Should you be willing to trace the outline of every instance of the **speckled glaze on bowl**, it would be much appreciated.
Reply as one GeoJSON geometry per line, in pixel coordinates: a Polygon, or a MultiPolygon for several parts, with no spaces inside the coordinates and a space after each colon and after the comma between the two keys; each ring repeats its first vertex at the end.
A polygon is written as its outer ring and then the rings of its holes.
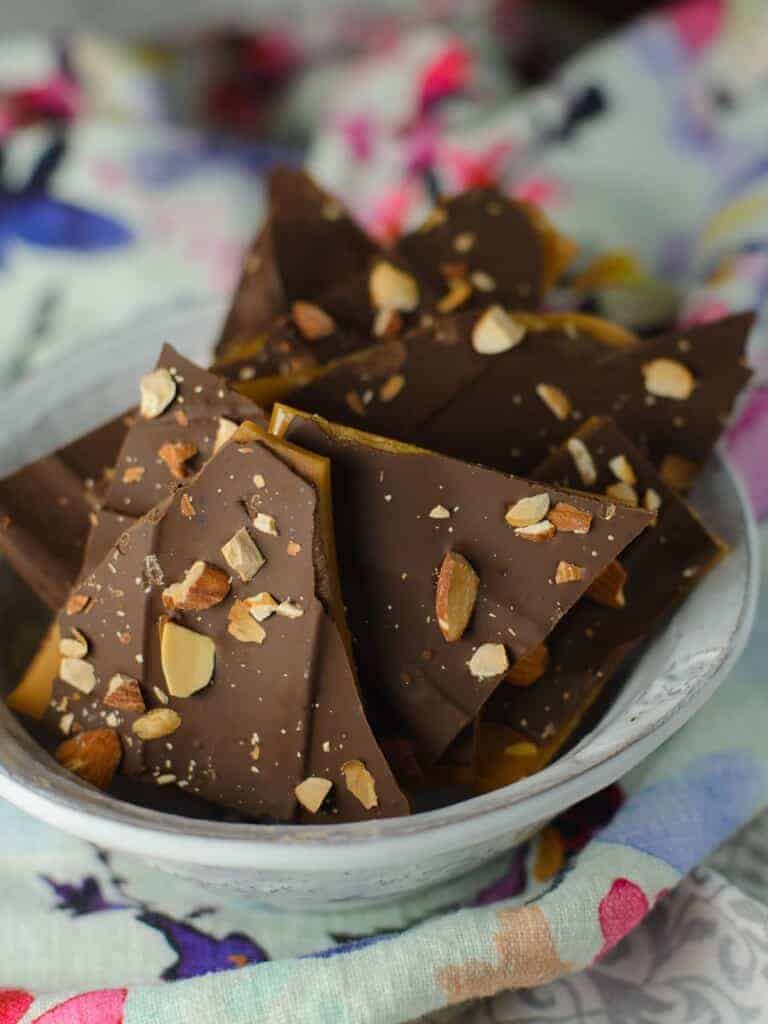
{"type": "MultiPolygon", "coordinates": [[[[107,849],[133,854],[169,872],[282,908],[321,909],[382,901],[440,883],[476,868],[523,840],[556,814],[625,774],[681,727],[718,687],[745,645],[754,612],[758,577],[756,529],[742,490],[721,455],[715,456],[697,486],[692,500],[710,525],[731,545],[731,555],[711,573],[637,663],[617,699],[595,729],[570,752],[538,774],[510,787],[456,805],[407,818],[332,827],[261,826],[208,822],[177,817],[127,804],[78,783],[51,760],[3,705],[0,709],[0,795],[38,818],[107,849]]],[[[167,339],[193,358],[205,359],[223,312],[218,305],[158,311],[96,342],[14,391],[0,411],[0,476],[77,435],[131,404],[140,377],[167,339]]],[[[4,565],[0,569],[0,623],[22,596],[22,587],[4,565]]],[[[15,680],[0,676],[0,691],[7,692],[15,680]]]]}

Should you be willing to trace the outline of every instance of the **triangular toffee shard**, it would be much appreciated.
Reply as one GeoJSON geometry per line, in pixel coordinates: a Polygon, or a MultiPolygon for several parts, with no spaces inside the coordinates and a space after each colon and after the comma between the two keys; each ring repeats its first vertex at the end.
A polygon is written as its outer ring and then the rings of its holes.
{"type": "Polygon", "coordinates": [[[340,566],[349,623],[357,642],[357,655],[366,696],[383,695],[400,717],[420,756],[435,760],[464,726],[472,721],[517,658],[539,645],[601,572],[652,520],[648,513],[601,499],[557,490],[336,425],[276,405],[271,429],[297,444],[332,460],[340,566]],[[566,503],[573,519],[558,529],[547,519],[548,510],[566,503]]]}
{"type": "Polygon", "coordinates": [[[477,738],[477,768],[479,789],[493,789],[540,769],[555,756],[629,653],[668,619],[671,613],[724,553],[724,545],[706,529],[692,509],[660,477],[650,462],[609,419],[594,418],[586,423],[567,444],[554,453],[535,471],[535,478],[549,484],[566,487],[580,486],[581,474],[576,459],[589,459],[596,473],[592,489],[610,499],[636,502],[655,514],[656,524],[643,532],[606,571],[552,633],[538,659],[530,659],[528,671],[516,674],[498,688],[484,710],[477,738]]]}
{"type": "Polygon", "coordinates": [[[61,638],[73,640],[62,659],[47,720],[63,733],[106,728],[117,731],[124,748],[123,770],[156,785],[177,785],[190,793],[253,819],[291,821],[306,807],[306,819],[344,821],[407,813],[407,805],[366,722],[344,640],[321,595],[333,589],[333,550],[328,536],[329,474],[325,461],[301,452],[307,478],[295,470],[300,457],[253,425],[245,425],[192,480],[122,535],[108,557],[77,590],[89,602],[80,612],[60,617],[61,638]],[[309,778],[319,780],[323,804],[313,805],[317,783],[297,803],[296,789],[309,778]]]}
{"type": "Polygon", "coordinates": [[[216,351],[219,355],[250,341],[279,315],[287,313],[296,300],[311,302],[349,276],[358,273],[376,251],[376,246],[355,223],[337,199],[319,188],[304,171],[285,168],[274,172],[269,183],[269,204],[267,220],[246,257],[242,274],[216,351]]]}

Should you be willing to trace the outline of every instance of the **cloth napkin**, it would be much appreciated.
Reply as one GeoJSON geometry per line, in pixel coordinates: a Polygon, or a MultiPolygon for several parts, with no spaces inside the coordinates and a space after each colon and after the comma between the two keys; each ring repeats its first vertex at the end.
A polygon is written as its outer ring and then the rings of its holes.
{"type": "MultiPolygon", "coordinates": [[[[686,727],[629,776],[562,815],[533,840],[471,876],[379,909],[323,915],[276,914],[248,901],[233,902],[123,857],[104,854],[0,805],[0,1024],[248,1024],[261,1019],[276,1024],[394,1024],[455,1006],[454,1020],[678,1022],[761,1020],[768,1002],[768,826],[764,817],[744,828],[768,803],[768,705],[764,684],[768,637],[768,599],[764,595],[751,644],[726,684],[686,727]]],[[[309,162],[379,236],[387,237],[418,216],[435,189],[449,190],[488,180],[541,203],[582,245],[585,272],[577,294],[562,295],[645,331],[676,318],[700,319],[753,305],[763,312],[751,342],[759,379],[730,434],[729,445],[760,515],[768,515],[768,340],[768,96],[765,5],[694,0],[645,20],[579,56],[549,87],[511,98],[489,87],[488,50],[445,25],[389,37],[383,51],[338,67],[313,116],[321,126],[309,162]]],[[[258,175],[277,154],[262,143],[225,143],[170,126],[158,83],[169,66],[92,40],[75,61],[81,75],[50,46],[25,44],[6,61],[27,78],[0,111],[6,158],[0,202],[0,294],[4,310],[0,348],[6,386],[20,375],[147,302],[177,302],[230,286],[249,218],[258,208],[258,175]],[[81,90],[95,81],[101,104],[87,104],[81,90]]]]}

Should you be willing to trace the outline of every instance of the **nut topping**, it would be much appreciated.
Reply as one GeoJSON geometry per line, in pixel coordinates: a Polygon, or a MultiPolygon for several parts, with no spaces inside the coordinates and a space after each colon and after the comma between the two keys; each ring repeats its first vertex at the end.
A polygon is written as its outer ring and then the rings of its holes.
{"type": "Polygon", "coordinates": [[[248,597],[244,599],[243,603],[247,605],[250,615],[258,622],[263,622],[278,610],[278,603],[270,593],[266,592],[262,592],[252,597],[248,597]]]}
{"type": "Polygon", "coordinates": [[[692,373],[685,365],[678,361],[666,358],[658,358],[644,365],[642,369],[645,381],[646,391],[655,396],[681,400],[688,399],[694,390],[695,382],[692,373]]]}
{"type": "Polygon", "coordinates": [[[453,246],[456,251],[463,254],[469,252],[474,246],[477,237],[472,232],[462,232],[453,238],[453,246]]]}
{"type": "Polygon", "coordinates": [[[136,465],[127,467],[123,472],[122,477],[122,482],[129,485],[139,483],[144,477],[146,470],[144,466],[136,465]]]}
{"type": "Polygon", "coordinates": [[[526,527],[541,522],[548,513],[550,505],[550,497],[545,491],[519,500],[513,505],[509,506],[505,515],[505,522],[512,527],[526,527]]]}
{"type": "Polygon", "coordinates": [[[519,344],[525,336],[526,328],[507,314],[501,306],[491,305],[482,315],[475,324],[472,333],[472,346],[478,353],[491,355],[506,352],[519,344]]]}
{"type": "Polygon", "coordinates": [[[556,417],[558,419],[562,421],[568,418],[571,411],[571,404],[569,399],[563,390],[556,386],[544,383],[541,383],[536,386],[536,394],[556,417]]]}
{"type": "Polygon", "coordinates": [[[483,680],[501,675],[509,669],[509,662],[504,644],[494,643],[483,643],[475,652],[467,664],[471,675],[477,679],[483,680]]]}
{"type": "Polygon", "coordinates": [[[221,549],[221,553],[229,566],[239,577],[244,582],[249,582],[262,567],[266,561],[263,555],[244,527],[241,527],[221,549]]]}
{"type": "Polygon", "coordinates": [[[621,482],[631,485],[637,484],[637,477],[632,466],[627,459],[625,455],[621,454],[614,457],[609,460],[609,466],[615,477],[621,482]]]}
{"type": "Polygon", "coordinates": [[[404,312],[413,312],[419,305],[419,289],[416,280],[409,274],[401,270],[388,261],[379,261],[371,272],[369,280],[369,288],[372,303],[376,309],[392,309],[404,312]]]}
{"type": "Polygon", "coordinates": [[[321,777],[311,776],[300,783],[293,789],[297,800],[304,809],[313,814],[317,813],[333,787],[332,781],[321,777]]]}
{"type": "Polygon", "coordinates": [[[562,584],[582,580],[586,572],[584,568],[573,563],[564,561],[560,561],[557,566],[555,577],[555,584],[562,584]]]}
{"type": "Polygon", "coordinates": [[[173,710],[169,708],[155,708],[134,721],[131,728],[134,734],[143,741],[149,741],[166,737],[176,732],[182,723],[181,717],[173,710]]]}
{"type": "Polygon", "coordinates": [[[487,293],[496,289],[496,282],[491,275],[481,270],[477,270],[471,273],[470,278],[473,285],[478,291],[487,293]]]}
{"type": "Polygon", "coordinates": [[[375,780],[362,761],[356,759],[345,762],[341,767],[347,788],[352,795],[361,803],[365,810],[372,810],[378,806],[378,799],[375,786],[375,780]]]}
{"type": "Polygon", "coordinates": [[[121,711],[145,714],[146,706],[138,681],[131,677],[122,673],[117,673],[109,680],[107,691],[102,702],[106,706],[121,711]]]}
{"type": "Polygon", "coordinates": [[[662,499],[656,490],[652,488],[648,488],[645,492],[643,499],[643,506],[647,511],[656,514],[659,510],[662,503],[662,499]]]}
{"type": "Polygon", "coordinates": [[[382,384],[379,390],[379,399],[383,402],[389,402],[395,399],[402,391],[405,386],[406,380],[403,374],[393,374],[382,384]]]}
{"type": "Polygon", "coordinates": [[[556,530],[555,525],[548,520],[547,520],[524,527],[519,527],[515,529],[515,535],[522,539],[535,542],[543,542],[551,540],[555,536],[556,530]]]}
{"type": "Polygon", "coordinates": [[[592,486],[596,483],[597,477],[597,471],[590,452],[582,440],[574,437],[568,440],[566,444],[568,450],[578,471],[583,484],[587,487],[592,486]]]}
{"type": "Polygon", "coordinates": [[[595,578],[587,589],[586,593],[592,600],[601,605],[615,609],[625,608],[626,602],[624,589],[628,576],[627,572],[617,559],[608,564],[601,574],[595,578]]]}
{"type": "Polygon", "coordinates": [[[220,603],[225,599],[230,589],[230,580],[226,573],[217,567],[203,561],[197,560],[186,573],[183,581],[172,584],[163,591],[162,600],[165,607],[170,610],[199,611],[206,610],[220,603]]]}
{"type": "Polygon", "coordinates": [[[640,504],[636,489],[630,484],[621,481],[610,485],[606,489],[606,495],[632,507],[636,507],[640,504]]]}
{"type": "Polygon", "coordinates": [[[276,612],[279,616],[291,619],[296,619],[304,615],[304,610],[298,605],[293,602],[289,599],[285,599],[276,607],[276,612]]]}
{"type": "Polygon", "coordinates": [[[254,528],[260,532],[274,536],[278,536],[278,530],[275,518],[267,513],[262,512],[258,512],[254,517],[252,521],[254,528]]]}
{"type": "Polygon", "coordinates": [[[199,453],[196,445],[190,442],[165,442],[157,452],[159,458],[165,463],[174,480],[183,480],[190,475],[192,471],[186,463],[199,453]]]}
{"type": "Polygon", "coordinates": [[[78,629],[71,627],[71,637],[67,638],[61,638],[59,642],[59,653],[63,658],[74,659],[82,659],[86,657],[88,653],[89,647],[87,639],[78,629]]]}
{"type": "Polygon", "coordinates": [[[472,295],[472,286],[470,282],[463,278],[455,277],[449,281],[449,288],[446,294],[439,299],[436,305],[437,311],[441,313],[446,313],[451,312],[464,304],[472,295]]]}
{"type": "Polygon", "coordinates": [[[266,636],[265,630],[253,616],[248,604],[241,600],[236,600],[228,612],[228,633],[240,642],[262,644],[266,636]]]}
{"type": "Polygon", "coordinates": [[[214,454],[218,452],[231,438],[238,431],[238,425],[231,420],[225,417],[219,417],[217,432],[213,449],[214,454]]]}
{"type": "Polygon", "coordinates": [[[479,578],[468,560],[457,552],[449,551],[445,556],[441,565],[437,583],[435,608],[438,625],[445,640],[451,642],[459,640],[464,633],[474,611],[479,585],[479,578]]]}
{"type": "Polygon", "coordinates": [[[105,790],[109,787],[122,757],[122,747],[117,734],[113,729],[102,728],[81,732],[60,744],[55,753],[56,760],[66,769],[100,789],[105,790]]]}
{"type": "Polygon", "coordinates": [[[140,387],[141,398],[140,403],[140,414],[147,419],[155,418],[163,413],[175,398],[177,391],[177,383],[166,368],[159,368],[141,378],[140,387]]]}
{"type": "Polygon", "coordinates": [[[689,488],[696,476],[699,468],[694,462],[671,452],[663,458],[660,468],[659,474],[663,482],[675,490],[684,492],[689,488]]]}
{"type": "Polygon", "coordinates": [[[329,336],[335,331],[336,327],[334,320],[320,307],[313,303],[297,299],[293,304],[291,310],[292,319],[302,336],[309,341],[320,340],[329,336]]]}
{"type": "Polygon", "coordinates": [[[76,593],[72,593],[68,599],[65,608],[66,613],[71,616],[84,612],[89,605],[91,600],[87,595],[76,593]]]}
{"type": "Polygon", "coordinates": [[[187,493],[181,495],[180,504],[180,511],[183,517],[187,519],[191,519],[195,517],[196,513],[192,499],[187,493]]]}
{"type": "Polygon", "coordinates": [[[397,309],[385,308],[378,311],[374,319],[373,328],[374,336],[380,339],[389,339],[397,337],[402,329],[403,324],[402,317],[397,309]]]}
{"type": "Polygon", "coordinates": [[[178,698],[187,698],[205,687],[211,682],[215,661],[215,643],[208,637],[194,632],[173,622],[167,622],[161,630],[161,663],[169,694],[178,698]]]}
{"type": "Polygon", "coordinates": [[[431,509],[428,514],[431,519],[447,519],[451,517],[451,511],[441,504],[438,504],[431,509]]]}
{"type": "Polygon", "coordinates": [[[94,666],[79,657],[75,658],[65,657],[60,661],[59,677],[62,681],[86,695],[92,693],[96,685],[96,676],[94,666]]]}
{"type": "Polygon", "coordinates": [[[588,534],[592,521],[592,514],[567,503],[558,502],[550,512],[548,518],[559,532],[570,532],[576,534],[588,534]]]}
{"type": "Polygon", "coordinates": [[[515,661],[506,677],[505,682],[518,686],[527,686],[531,685],[544,675],[548,667],[550,658],[547,646],[543,643],[522,655],[515,661]]]}

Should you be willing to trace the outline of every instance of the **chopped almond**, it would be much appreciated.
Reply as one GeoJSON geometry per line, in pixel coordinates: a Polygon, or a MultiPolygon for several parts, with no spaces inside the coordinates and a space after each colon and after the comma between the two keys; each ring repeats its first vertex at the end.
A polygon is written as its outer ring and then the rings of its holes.
{"type": "Polygon", "coordinates": [[[471,283],[465,279],[456,277],[450,280],[448,292],[439,299],[436,305],[437,311],[441,313],[448,313],[457,309],[465,303],[471,297],[473,289],[471,283]]]}
{"type": "Polygon", "coordinates": [[[252,520],[254,528],[260,532],[274,536],[279,535],[276,521],[274,517],[264,512],[258,512],[252,520]]]}
{"type": "Polygon", "coordinates": [[[515,535],[520,538],[528,541],[537,542],[543,542],[551,540],[556,535],[556,529],[554,524],[548,520],[547,520],[524,527],[519,527],[515,529],[515,535]]]}
{"type": "Polygon", "coordinates": [[[557,566],[555,577],[555,584],[562,584],[582,580],[586,572],[584,568],[573,563],[565,561],[560,561],[557,566]]]}
{"type": "Polygon", "coordinates": [[[279,604],[273,596],[267,592],[262,592],[252,597],[248,597],[244,599],[243,603],[247,605],[250,615],[258,622],[263,622],[277,611],[279,604]]]}
{"type": "Polygon", "coordinates": [[[656,490],[652,488],[648,488],[645,492],[643,499],[643,507],[648,511],[655,514],[659,511],[662,503],[662,499],[656,490]]]}
{"type": "Polygon", "coordinates": [[[161,633],[161,663],[168,691],[173,696],[179,698],[187,698],[210,684],[213,675],[215,660],[215,645],[213,639],[172,622],[167,622],[163,627],[161,633]]]}
{"type": "Polygon", "coordinates": [[[569,415],[571,411],[571,404],[569,398],[562,389],[553,385],[543,383],[536,385],[536,393],[557,419],[564,421],[569,415]]]}
{"type": "Polygon", "coordinates": [[[329,336],[335,331],[336,327],[334,320],[319,306],[313,303],[301,300],[296,300],[291,307],[292,318],[299,331],[306,340],[311,341],[320,340],[329,336]]]}
{"type": "Polygon", "coordinates": [[[134,734],[144,742],[167,737],[177,731],[182,723],[181,717],[172,708],[155,708],[134,721],[131,728],[134,734]]]}
{"type": "Polygon", "coordinates": [[[580,438],[572,437],[567,442],[566,446],[573,460],[584,486],[589,487],[593,486],[597,480],[597,472],[594,461],[588,449],[584,443],[580,438]]]}
{"type": "Polygon", "coordinates": [[[225,417],[219,417],[217,432],[213,449],[215,454],[227,443],[238,430],[238,425],[231,420],[225,417]]]}
{"type": "Polygon", "coordinates": [[[348,791],[361,803],[365,810],[372,810],[378,806],[378,799],[375,786],[375,780],[362,761],[355,759],[344,763],[341,768],[348,791]]]}
{"type": "Polygon", "coordinates": [[[369,285],[371,300],[376,309],[392,309],[404,312],[412,312],[419,306],[419,289],[416,279],[411,275],[401,270],[388,261],[379,261],[373,269],[369,279],[369,285]]]}
{"type": "Polygon", "coordinates": [[[685,365],[678,361],[666,358],[658,358],[644,365],[643,370],[646,391],[655,396],[681,400],[689,398],[695,388],[695,381],[692,373],[685,365]]]}
{"type": "Polygon", "coordinates": [[[597,603],[610,608],[619,609],[624,608],[626,603],[624,589],[628,576],[626,571],[618,560],[613,560],[603,571],[599,576],[595,578],[586,591],[587,595],[597,603]]]}
{"type": "Polygon", "coordinates": [[[526,327],[509,316],[501,306],[491,305],[482,315],[475,324],[472,333],[472,346],[478,353],[491,355],[506,352],[519,344],[523,339],[526,333],[526,327]]]}
{"type": "Polygon", "coordinates": [[[517,686],[527,686],[531,685],[544,675],[548,667],[550,658],[547,646],[542,643],[521,656],[515,661],[506,677],[505,681],[517,686]]]}
{"type": "Polygon", "coordinates": [[[87,639],[81,631],[75,628],[71,628],[71,637],[65,637],[60,639],[59,644],[59,653],[63,658],[78,659],[83,659],[88,655],[89,645],[87,639]]]}
{"type": "Polygon", "coordinates": [[[143,478],[146,471],[145,467],[137,465],[134,465],[126,468],[123,472],[122,477],[122,482],[126,484],[134,484],[140,482],[143,478]]]}
{"type": "Polygon", "coordinates": [[[621,454],[610,459],[609,466],[615,477],[621,482],[631,485],[637,484],[637,477],[635,472],[625,455],[621,454]]]}
{"type": "Polygon", "coordinates": [[[249,582],[267,561],[245,528],[241,527],[220,550],[227,563],[243,582],[249,582]]]}
{"type": "Polygon", "coordinates": [[[65,657],[60,661],[59,676],[62,681],[86,695],[92,693],[96,686],[96,676],[94,666],[80,658],[71,658],[65,657]]]}
{"type": "Polygon", "coordinates": [[[195,562],[186,573],[183,581],[172,584],[163,591],[162,598],[164,606],[170,610],[200,611],[209,609],[222,602],[230,591],[230,579],[224,571],[206,562],[200,560],[195,562]]]}
{"type": "Polygon", "coordinates": [[[548,520],[561,532],[569,532],[577,534],[587,534],[591,528],[592,514],[568,503],[558,502],[549,513],[548,520]]]}
{"type": "Polygon", "coordinates": [[[439,571],[436,593],[436,614],[438,625],[446,641],[453,642],[459,640],[464,633],[471,618],[475,606],[479,585],[479,578],[468,560],[457,552],[449,551],[444,558],[439,571]]]}
{"type": "Polygon", "coordinates": [[[504,644],[494,643],[484,643],[476,650],[467,664],[471,675],[479,680],[483,680],[501,675],[509,669],[509,662],[504,644]]]}
{"type": "Polygon", "coordinates": [[[402,391],[405,386],[406,380],[402,374],[393,374],[383,383],[379,389],[379,399],[383,402],[389,402],[395,399],[402,391]]]}
{"type": "Polygon", "coordinates": [[[228,633],[240,642],[262,644],[266,636],[265,630],[253,616],[248,604],[241,600],[236,600],[230,609],[228,616],[228,633]]]}
{"type": "Polygon", "coordinates": [[[505,516],[506,523],[512,527],[524,527],[533,525],[542,521],[549,511],[550,503],[550,496],[544,492],[520,499],[515,504],[508,507],[505,516]]]}
{"type": "Polygon", "coordinates": [[[307,778],[295,787],[294,792],[297,800],[305,810],[313,814],[317,813],[333,787],[331,780],[313,776],[307,778]]]}
{"type": "Polygon", "coordinates": [[[174,480],[184,480],[192,471],[187,463],[199,453],[196,445],[190,442],[165,442],[158,451],[158,456],[166,465],[174,480]]]}
{"type": "Polygon", "coordinates": [[[109,681],[107,691],[103,699],[103,705],[120,711],[135,712],[142,714],[146,712],[146,706],[138,681],[131,677],[122,673],[117,673],[109,681]]]}
{"type": "Polygon", "coordinates": [[[72,593],[68,599],[65,608],[66,613],[71,616],[84,612],[89,605],[91,600],[89,596],[79,593],[72,593]]]}
{"type": "Polygon", "coordinates": [[[636,507],[640,504],[636,489],[630,484],[621,481],[610,485],[606,489],[606,495],[632,507],[636,507]]]}
{"type": "Polygon", "coordinates": [[[176,382],[168,370],[164,368],[160,368],[142,377],[140,384],[141,401],[140,406],[140,412],[143,417],[151,419],[161,415],[174,399],[177,392],[176,382]]]}
{"type": "Polygon", "coordinates": [[[66,769],[100,789],[105,790],[109,787],[122,757],[122,747],[117,733],[113,729],[101,728],[81,732],[60,744],[56,751],[56,760],[66,769]]]}

